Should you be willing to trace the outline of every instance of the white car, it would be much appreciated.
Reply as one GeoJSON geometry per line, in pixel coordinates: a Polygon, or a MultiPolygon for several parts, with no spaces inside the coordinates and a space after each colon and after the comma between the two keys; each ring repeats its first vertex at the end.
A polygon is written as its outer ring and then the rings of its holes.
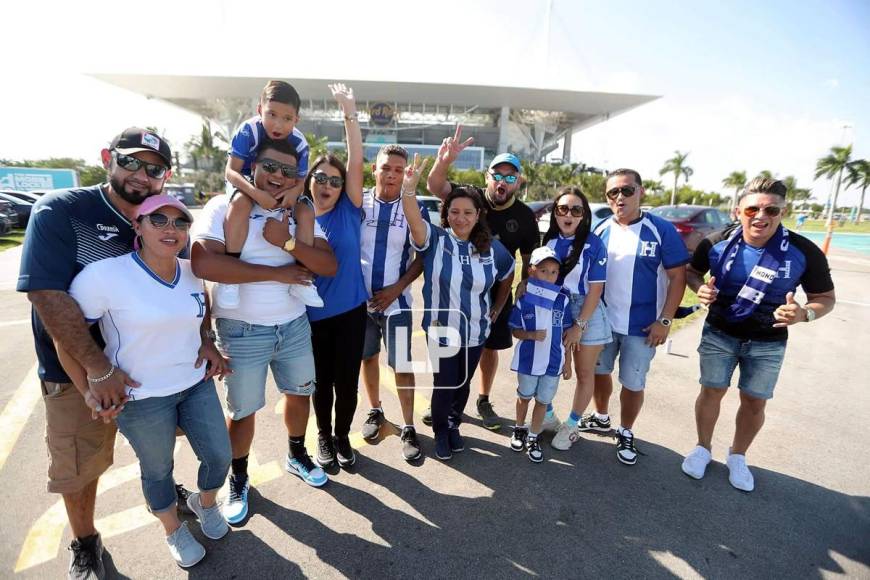
{"type": "Polygon", "coordinates": [[[417,198],[420,204],[428,211],[430,222],[435,225],[441,226],[441,201],[439,198],[432,196],[419,196],[418,194],[417,198]]]}
{"type": "MultiPolygon", "coordinates": [[[[592,214],[591,221],[592,228],[599,222],[611,216],[613,212],[607,203],[590,203],[590,210],[592,214]]],[[[542,238],[546,233],[550,226],[551,212],[548,211],[538,219],[538,228],[542,238]]]]}

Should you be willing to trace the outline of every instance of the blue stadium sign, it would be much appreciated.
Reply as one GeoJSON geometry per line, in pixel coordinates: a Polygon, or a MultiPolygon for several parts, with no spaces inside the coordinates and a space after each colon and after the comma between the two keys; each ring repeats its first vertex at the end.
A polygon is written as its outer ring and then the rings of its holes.
{"type": "Polygon", "coordinates": [[[52,169],[21,167],[0,167],[0,189],[8,189],[21,191],[46,190],[69,188],[78,186],[78,177],[76,171],[69,169],[52,169]]]}

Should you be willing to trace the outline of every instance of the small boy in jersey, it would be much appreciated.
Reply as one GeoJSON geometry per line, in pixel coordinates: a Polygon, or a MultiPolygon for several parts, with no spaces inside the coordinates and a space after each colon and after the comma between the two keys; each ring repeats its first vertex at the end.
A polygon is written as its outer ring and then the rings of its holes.
{"type": "MultiPolygon", "coordinates": [[[[273,80],[268,82],[261,93],[256,115],[242,123],[232,139],[225,172],[229,194],[238,191],[242,195],[235,195],[229,205],[224,226],[226,253],[239,259],[248,234],[248,224],[254,202],[267,211],[278,205],[294,208],[294,218],[297,224],[297,239],[310,246],[313,242],[315,212],[309,203],[296,203],[304,185],[304,177],[308,172],[309,147],[303,133],[296,128],[301,100],[296,90],[286,82],[273,80]],[[294,168],[266,160],[261,166],[269,173],[280,172],[294,184],[276,197],[255,187],[252,180],[252,168],[259,150],[273,140],[287,140],[297,151],[298,165],[294,168]]],[[[237,284],[218,284],[216,291],[216,299],[224,309],[236,308],[239,303],[239,290],[237,284]]],[[[313,285],[293,284],[288,290],[307,306],[322,307],[323,303],[313,285]]]]}
{"type": "Polygon", "coordinates": [[[526,448],[530,461],[538,463],[543,461],[543,453],[538,439],[546,412],[556,393],[561,375],[566,379],[571,379],[571,358],[564,356],[563,333],[573,325],[568,297],[557,283],[560,267],[560,260],[552,248],[545,246],[536,249],[531,253],[528,280],[524,294],[518,298],[510,314],[509,323],[513,337],[520,341],[515,347],[511,369],[517,372],[518,380],[516,411],[516,422],[510,442],[511,449],[520,453],[526,448]],[[530,428],[525,424],[529,403],[533,397],[535,401],[530,428]]]}

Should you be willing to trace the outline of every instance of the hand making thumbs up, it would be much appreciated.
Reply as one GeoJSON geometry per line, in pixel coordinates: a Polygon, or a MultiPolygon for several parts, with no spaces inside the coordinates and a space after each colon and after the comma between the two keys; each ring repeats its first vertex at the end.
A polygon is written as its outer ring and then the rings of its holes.
{"type": "Polygon", "coordinates": [[[715,276],[711,276],[709,280],[703,284],[698,288],[697,295],[701,304],[708,306],[717,300],[718,290],[715,285],[716,280],[715,276]]]}

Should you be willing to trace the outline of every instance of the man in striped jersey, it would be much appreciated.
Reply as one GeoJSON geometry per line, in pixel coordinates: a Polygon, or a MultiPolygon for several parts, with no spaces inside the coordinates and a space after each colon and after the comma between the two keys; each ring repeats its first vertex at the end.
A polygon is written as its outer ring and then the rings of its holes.
{"type": "MultiPolygon", "coordinates": [[[[397,356],[401,355],[403,361],[410,361],[412,322],[410,284],[422,273],[422,261],[414,259],[400,193],[408,155],[405,149],[396,145],[386,145],[379,151],[373,169],[376,184],[375,188],[363,191],[361,234],[361,259],[364,278],[369,295],[368,315],[363,354],[363,377],[367,396],[371,407],[362,429],[362,435],[367,440],[376,440],[385,421],[379,393],[379,357],[381,340],[386,347],[389,366],[393,369],[403,418],[401,437],[403,458],[412,462],[422,456],[414,425],[413,411],[415,382],[413,373],[396,371],[397,356]]],[[[422,211],[425,220],[429,212],[422,211]]]]}
{"type": "Polygon", "coordinates": [[[686,248],[671,222],[639,210],[644,191],[640,175],[635,170],[619,169],[608,174],[605,192],[614,216],[596,225],[594,232],[608,248],[608,264],[604,298],[613,333],[613,341],[605,346],[597,361],[594,396],[596,412],[584,417],[580,426],[581,431],[609,432],[611,427],[608,412],[609,399],[613,389],[611,375],[617,355],[619,355],[620,404],[621,410],[620,425],[617,430],[617,459],[626,465],[634,465],[638,459],[632,429],[643,404],[646,375],[657,347],[666,341],[672,320],[683,296],[686,284],[686,265],[690,259],[686,248]]]}

